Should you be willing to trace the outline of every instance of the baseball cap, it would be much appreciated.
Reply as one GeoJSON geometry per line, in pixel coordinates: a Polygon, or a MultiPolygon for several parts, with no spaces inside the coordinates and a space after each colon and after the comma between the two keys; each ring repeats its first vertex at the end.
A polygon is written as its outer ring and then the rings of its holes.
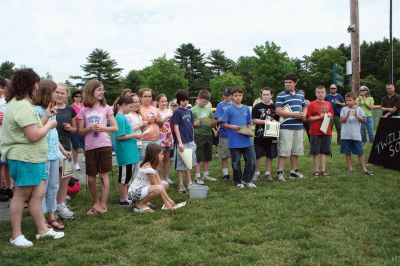
{"type": "Polygon", "coordinates": [[[230,87],[226,87],[228,88],[225,88],[223,95],[225,96],[229,96],[232,95],[232,89],[230,87]]]}

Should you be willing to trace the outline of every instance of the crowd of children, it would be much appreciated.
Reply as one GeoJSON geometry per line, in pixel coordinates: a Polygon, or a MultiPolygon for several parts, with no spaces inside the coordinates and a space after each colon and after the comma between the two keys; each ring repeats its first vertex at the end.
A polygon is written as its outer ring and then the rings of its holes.
{"type": "MultiPolygon", "coordinates": [[[[112,169],[112,147],[114,143],[118,172],[119,206],[129,206],[135,204],[135,212],[155,212],[149,205],[150,198],[160,197],[164,204],[163,209],[172,209],[175,204],[166,191],[173,182],[170,177],[170,163],[177,172],[178,191],[183,194],[194,181],[202,186],[207,181],[217,181],[209,172],[209,163],[212,159],[213,144],[217,144],[218,156],[221,162],[223,180],[229,181],[228,161],[231,157],[233,181],[238,188],[256,188],[255,181],[261,178],[261,159],[266,156],[266,168],[264,176],[267,181],[285,181],[285,161],[290,157],[290,169],[289,178],[305,178],[298,168],[299,156],[304,155],[303,134],[303,121],[310,122],[310,153],[313,157],[313,176],[327,176],[326,159],[331,153],[331,120],[337,115],[330,102],[325,101],[326,91],[325,86],[318,86],[315,90],[316,100],[310,103],[306,101],[303,94],[296,90],[297,78],[295,74],[287,74],[284,79],[285,90],[278,93],[274,103],[272,88],[266,87],[260,90],[260,98],[252,109],[242,103],[244,91],[240,88],[226,88],[223,93],[223,101],[218,104],[214,114],[208,106],[211,96],[208,90],[200,90],[195,106],[189,109],[189,96],[186,90],[177,90],[175,99],[169,102],[165,94],[160,94],[155,98],[151,89],[143,87],[138,94],[126,89],[111,107],[106,103],[104,86],[100,81],[92,80],[85,85],[84,91],[75,91],[72,95],[74,102],[71,106],[66,103],[70,91],[65,84],[57,84],[50,80],[43,80],[31,69],[17,70],[10,82],[0,79],[1,169],[5,174],[5,186],[3,190],[13,197],[10,207],[10,216],[12,228],[11,244],[20,247],[28,247],[34,244],[22,235],[21,225],[22,211],[26,201],[37,228],[37,239],[45,237],[62,238],[64,233],[53,229],[64,230],[64,225],[55,218],[74,219],[74,213],[66,206],[67,186],[72,175],[63,174],[62,167],[66,158],[73,157],[75,171],[80,169],[78,162],[78,149],[83,147],[89,189],[93,202],[86,215],[106,214],[110,183],[108,174],[112,169]],[[267,126],[271,123],[278,124],[279,135],[267,135],[267,126]],[[271,173],[273,160],[278,157],[278,168],[275,176],[271,173]],[[101,197],[96,185],[98,176],[102,184],[101,197]],[[193,165],[195,174],[193,181],[190,173],[193,165]],[[14,191],[11,189],[11,176],[14,181],[14,191]],[[241,156],[244,161],[244,172],[241,166],[241,156]],[[184,160],[183,154],[189,154],[189,159],[184,160]],[[156,98],[157,108],[152,100],[156,98]],[[253,140],[253,123],[255,131],[253,140]]],[[[359,105],[369,105],[370,101],[359,102],[353,93],[346,93],[345,98],[346,106],[340,110],[341,135],[340,140],[340,153],[345,154],[349,175],[353,172],[351,153],[357,155],[363,172],[368,175],[374,175],[367,169],[364,158],[361,132],[361,126],[366,119],[365,113],[359,105]]]]}

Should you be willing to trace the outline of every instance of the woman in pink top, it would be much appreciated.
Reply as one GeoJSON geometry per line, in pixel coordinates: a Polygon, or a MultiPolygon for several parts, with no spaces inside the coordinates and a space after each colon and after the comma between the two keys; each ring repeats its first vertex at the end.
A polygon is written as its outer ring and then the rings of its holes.
{"type": "Polygon", "coordinates": [[[147,123],[142,129],[142,147],[145,152],[146,148],[149,143],[155,143],[160,144],[160,133],[159,124],[161,121],[159,110],[155,107],[151,105],[152,103],[152,90],[148,88],[144,88],[139,91],[139,95],[141,100],[140,113],[141,113],[143,122],[147,123]]]}
{"type": "MultiPolygon", "coordinates": [[[[72,145],[72,157],[74,162],[74,166],[75,170],[79,171],[80,167],[78,161],[78,150],[79,148],[84,149],[84,137],[79,135],[78,133],[72,133],[70,137],[72,145]]],[[[72,99],[75,101],[70,106],[74,109],[77,115],[78,115],[80,111],[83,107],[82,98],[82,92],[81,90],[77,90],[72,93],[72,99]]],[[[78,124],[79,119],[77,118],[76,119],[78,124]]]]}

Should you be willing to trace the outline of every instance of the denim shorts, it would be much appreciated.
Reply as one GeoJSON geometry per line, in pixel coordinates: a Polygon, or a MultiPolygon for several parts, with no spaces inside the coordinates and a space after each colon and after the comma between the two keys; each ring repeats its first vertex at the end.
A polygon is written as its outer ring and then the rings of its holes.
{"type": "MultiPolygon", "coordinates": [[[[174,162],[174,166],[176,170],[180,171],[184,171],[188,170],[188,169],[182,160],[178,152],[178,145],[175,145],[174,162]]],[[[192,149],[192,167],[193,167],[197,164],[196,151],[196,145],[194,141],[184,144],[184,147],[190,149],[192,149]]]]}
{"type": "Polygon", "coordinates": [[[363,154],[363,146],[362,141],[352,140],[344,140],[342,139],[340,143],[340,153],[343,154],[355,154],[359,156],[363,154]]]}
{"type": "Polygon", "coordinates": [[[16,186],[35,186],[39,185],[42,180],[46,180],[47,173],[46,172],[46,162],[40,163],[32,163],[15,160],[10,160],[9,158],[8,163],[10,174],[14,181],[16,186]]]}

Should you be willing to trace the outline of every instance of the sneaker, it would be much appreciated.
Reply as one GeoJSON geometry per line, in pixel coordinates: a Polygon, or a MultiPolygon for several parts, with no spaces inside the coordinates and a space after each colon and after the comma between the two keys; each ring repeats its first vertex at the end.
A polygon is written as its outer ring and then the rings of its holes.
{"type": "Polygon", "coordinates": [[[291,172],[289,176],[290,179],[296,178],[299,179],[304,179],[305,177],[302,173],[297,170],[299,169],[296,169],[295,172],[291,172]]]}
{"type": "Polygon", "coordinates": [[[243,189],[244,187],[245,186],[241,183],[240,183],[236,185],[238,188],[243,189]]]}
{"type": "Polygon", "coordinates": [[[10,244],[16,247],[18,247],[25,248],[33,246],[33,243],[30,241],[26,239],[24,235],[20,235],[20,236],[14,239],[15,240],[10,239],[10,244]]]}
{"type": "Polygon", "coordinates": [[[260,174],[254,174],[253,179],[253,181],[258,181],[260,178],[260,174]]]}
{"type": "Polygon", "coordinates": [[[203,180],[212,181],[213,182],[217,181],[217,179],[212,177],[209,175],[204,175],[203,178],[203,180]]]}
{"type": "Polygon", "coordinates": [[[246,183],[246,186],[249,188],[256,188],[257,186],[252,182],[248,182],[250,183],[246,183]]]}
{"type": "Polygon", "coordinates": [[[278,171],[277,174],[277,180],[283,182],[285,182],[285,175],[283,171],[278,171]]]}
{"type": "Polygon", "coordinates": [[[366,174],[365,175],[369,176],[373,176],[374,175],[371,171],[367,171],[362,173],[366,174]]]}
{"type": "Polygon", "coordinates": [[[178,188],[178,192],[181,193],[186,193],[186,189],[184,185],[179,185],[178,188]]]}
{"type": "Polygon", "coordinates": [[[230,178],[230,176],[228,175],[224,175],[223,178],[224,181],[228,181],[230,178]]]}
{"type": "Polygon", "coordinates": [[[76,163],[74,164],[74,168],[76,171],[80,171],[81,169],[78,163],[76,163]]]}
{"type": "Polygon", "coordinates": [[[165,181],[169,184],[171,185],[175,183],[169,178],[168,177],[165,181]]]}
{"type": "Polygon", "coordinates": [[[202,178],[196,178],[196,183],[200,185],[204,185],[205,183],[202,178]]]}
{"type": "Polygon", "coordinates": [[[271,174],[269,174],[265,175],[266,182],[267,181],[272,182],[273,180],[271,174]]]}
{"type": "Polygon", "coordinates": [[[57,205],[56,214],[57,215],[61,218],[64,219],[74,219],[74,214],[73,212],[69,210],[68,206],[64,203],[57,205]]]}
{"type": "Polygon", "coordinates": [[[128,199],[129,200],[121,201],[120,200],[119,205],[121,206],[128,207],[126,206],[131,206],[132,205],[132,201],[128,199]]]}
{"type": "Polygon", "coordinates": [[[45,233],[40,235],[37,234],[36,237],[37,240],[44,238],[45,238],[60,239],[64,237],[64,232],[53,231],[55,230],[51,229],[48,229],[50,230],[45,233]]]}

